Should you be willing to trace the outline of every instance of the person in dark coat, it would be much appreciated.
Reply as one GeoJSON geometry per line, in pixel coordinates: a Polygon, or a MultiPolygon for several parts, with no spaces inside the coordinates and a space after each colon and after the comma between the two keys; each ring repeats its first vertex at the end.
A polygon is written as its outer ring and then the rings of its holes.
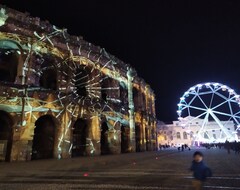
{"type": "Polygon", "coordinates": [[[206,177],[211,177],[212,175],[212,173],[210,169],[203,161],[203,156],[202,152],[198,151],[196,151],[193,155],[193,159],[192,164],[190,170],[193,171],[193,175],[194,179],[192,182],[192,183],[194,190],[201,190],[203,186],[203,182],[208,178],[206,177]]]}

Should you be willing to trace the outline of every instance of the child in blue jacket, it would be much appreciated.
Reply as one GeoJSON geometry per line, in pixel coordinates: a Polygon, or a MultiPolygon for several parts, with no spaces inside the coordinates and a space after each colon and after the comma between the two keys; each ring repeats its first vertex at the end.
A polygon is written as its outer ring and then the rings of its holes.
{"type": "Polygon", "coordinates": [[[207,167],[203,161],[203,156],[202,152],[198,151],[196,151],[193,156],[193,159],[192,164],[190,170],[193,171],[193,175],[194,179],[192,182],[192,184],[195,190],[201,190],[203,185],[203,183],[207,178],[212,176],[212,172],[211,172],[210,168],[207,167]]]}

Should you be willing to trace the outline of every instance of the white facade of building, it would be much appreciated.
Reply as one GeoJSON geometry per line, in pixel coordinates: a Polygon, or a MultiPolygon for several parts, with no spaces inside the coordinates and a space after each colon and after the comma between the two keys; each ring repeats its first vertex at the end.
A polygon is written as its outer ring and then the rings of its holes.
{"type": "Polygon", "coordinates": [[[215,121],[208,121],[207,124],[203,124],[204,120],[202,119],[192,119],[194,118],[189,116],[180,121],[175,121],[171,124],[166,124],[162,122],[158,122],[158,144],[165,145],[175,146],[179,146],[183,144],[186,144],[190,146],[199,144],[200,143],[212,143],[225,142],[226,140],[231,141],[237,140],[237,137],[234,122],[232,121],[221,121],[221,126],[215,121]]]}

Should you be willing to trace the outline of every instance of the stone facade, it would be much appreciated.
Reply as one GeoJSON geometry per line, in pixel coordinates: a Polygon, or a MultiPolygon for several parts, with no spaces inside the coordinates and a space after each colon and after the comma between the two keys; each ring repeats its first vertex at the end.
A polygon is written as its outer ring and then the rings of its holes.
{"type": "Polygon", "coordinates": [[[0,6],[0,126],[0,160],[13,161],[22,161],[34,159],[55,158],[68,158],[78,156],[108,154],[115,154],[156,149],[156,133],[155,96],[153,90],[140,78],[132,67],[108,53],[103,49],[83,40],[82,36],[69,36],[66,29],[60,29],[46,21],[42,21],[38,18],[34,18],[24,13],[0,6]]]}

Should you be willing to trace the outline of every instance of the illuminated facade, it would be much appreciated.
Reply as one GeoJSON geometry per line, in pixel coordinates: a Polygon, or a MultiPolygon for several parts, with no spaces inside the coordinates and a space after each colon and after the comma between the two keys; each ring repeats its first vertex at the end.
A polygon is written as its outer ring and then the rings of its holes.
{"type": "Polygon", "coordinates": [[[49,23],[0,5],[0,127],[0,160],[13,161],[50,158],[67,158],[88,155],[115,154],[156,149],[156,142],[155,96],[150,86],[137,76],[136,72],[130,65],[126,64],[101,48],[83,40],[82,37],[70,36],[65,29],[60,29],[49,23]]]}
{"type": "MultiPolygon", "coordinates": [[[[193,121],[193,117],[190,117],[190,116],[185,118],[181,121],[175,121],[174,120],[172,124],[166,124],[162,122],[158,122],[157,126],[158,136],[158,143],[162,145],[168,145],[177,147],[186,144],[189,146],[196,146],[200,144],[201,143],[223,143],[227,140],[229,140],[225,134],[219,127],[218,123],[215,121],[209,121],[206,125],[203,131],[202,128],[202,124],[204,121],[204,119],[194,119],[193,121]],[[191,121],[190,123],[187,121],[191,121]],[[187,126],[184,124],[188,124],[187,126]]],[[[235,125],[233,121],[221,121],[221,122],[229,133],[231,134],[235,134],[235,125]]]]}

